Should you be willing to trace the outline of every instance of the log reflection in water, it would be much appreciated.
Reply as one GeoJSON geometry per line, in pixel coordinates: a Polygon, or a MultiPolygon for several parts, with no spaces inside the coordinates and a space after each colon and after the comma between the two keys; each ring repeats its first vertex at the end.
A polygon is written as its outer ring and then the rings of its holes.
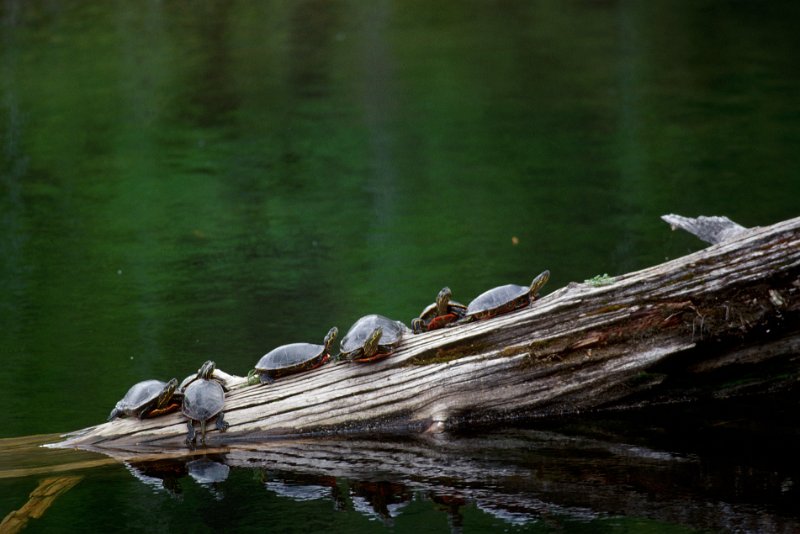
{"type": "Polygon", "coordinates": [[[701,436],[681,434],[676,425],[655,427],[643,417],[640,422],[627,420],[621,424],[608,420],[596,425],[586,420],[548,430],[514,429],[487,435],[416,439],[338,439],[242,444],[217,458],[233,468],[259,469],[265,490],[297,502],[330,498],[335,509],[356,511],[390,524],[412,500],[427,499],[448,516],[454,530],[461,529],[463,505],[471,505],[508,523],[524,523],[552,517],[583,521],[609,516],[640,517],[705,529],[786,532],[800,531],[800,518],[791,503],[797,502],[798,463],[790,452],[800,443],[796,432],[771,435],[772,443],[755,443],[764,432],[750,434],[737,427],[734,440],[725,435],[735,421],[720,420],[701,436]],[[785,447],[784,452],[772,450],[774,446],[785,447]]]}
{"type": "Polygon", "coordinates": [[[24,530],[30,520],[40,518],[60,495],[66,492],[79,482],[84,477],[80,476],[70,475],[66,476],[50,477],[41,481],[34,491],[29,495],[29,499],[20,509],[10,512],[0,523],[0,532],[7,534],[13,534],[24,530]]]}
{"type": "Polygon", "coordinates": [[[231,468],[226,462],[223,455],[212,454],[198,457],[161,459],[144,461],[125,461],[124,465],[132,475],[144,484],[157,491],[165,491],[174,496],[179,496],[182,492],[180,479],[188,476],[197,484],[207,488],[217,499],[221,499],[223,495],[218,486],[228,478],[231,468]]]}

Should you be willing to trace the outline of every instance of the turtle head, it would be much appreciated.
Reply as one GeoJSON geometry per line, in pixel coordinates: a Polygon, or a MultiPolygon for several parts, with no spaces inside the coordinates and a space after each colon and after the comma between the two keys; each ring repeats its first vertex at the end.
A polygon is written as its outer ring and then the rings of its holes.
{"type": "Polygon", "coordinates": [[[108,421],[110,421],[118,417],[123,412],[116,405],[115,407],[111,412],[107,420],[108,421]]]}
{"type": "Polygon", "coordinates": [[[216,367],[214,361],[208,360],[200,367],[197,374],[197,378],[207,379],[205,380],[211,379],[214,371],[216,367]]]}
{"type": "Polygon", "coordinates": [[[363,345],[363,350],[364,358],[369,358],[377,352],[380,339],[383,333],[382,327],[378,326],[372,332],[365,341],[363,345]]]}
{"type": "Polygon", "coordinates": [[[425,330],[423,321],[419,317],[412,319],[411,323],[412,331],[416,334],[422,333],[425,330]]]}
{"type": "Polygon", "coordinates": [[[530,286],[530,291],[529,291],[531,299],[535,298],[538,292],[546,283],[549,280],[550,274],[549,270],[545,270],[534,278],[530,286]]]}
{"type": "Polygon", "coordinates": [[[167,382],[159,396],[157,402],[157,408],[160,408],[164,406],[170,401],[174,394],[178,386],[177,378],[173,378],[167,382]]]}
{"type": "Polygon", "coordinates": [[[437,316],[445,315],[448,310],[448,306],[452,293],[449,287],[443,287],[438,294],[436,298],[436,304],[437,316]]]}
{"type": "Polygon", "coordinates": [[[333,345],[338,334],[338,328],[335,326],[329,330],[324,339],[323,343],[325,348],[325,353],[329,353],[331,348],[333,345]]]}

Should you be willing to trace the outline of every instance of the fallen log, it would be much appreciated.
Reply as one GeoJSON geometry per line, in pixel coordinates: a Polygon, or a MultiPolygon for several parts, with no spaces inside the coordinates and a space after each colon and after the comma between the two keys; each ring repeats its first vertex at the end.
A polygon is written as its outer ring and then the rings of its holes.
{"type": "MultiPolygon", "coordinates": [[[[220,447],[282,437],[307,437],[379,432],[432,432],[522,418],[526,418],[781,390],[796,386],[800,377],[800,217],[769,226],[747,229],[721,218],[691,219],[665,215],[666,221],[716,244],[692,254],[642,270],[612,278],[601,277],[582,283],[572,283],[538,300],[529,308],[488,320],[407,337],[392,356],[376,363],[332,363],[308,373],[283,378],[270,385],[244,386],[244,378],[227,376],[233,388],[226,398],[225,419],[231,424],[227,432],[209,432],[207,446],[220,447]]],[[[121,419],[68,434],[58,447],[73,447],[126,457],[178,448],[185,450],[186,423],[179,413],[151,419],[121,419]]]]}

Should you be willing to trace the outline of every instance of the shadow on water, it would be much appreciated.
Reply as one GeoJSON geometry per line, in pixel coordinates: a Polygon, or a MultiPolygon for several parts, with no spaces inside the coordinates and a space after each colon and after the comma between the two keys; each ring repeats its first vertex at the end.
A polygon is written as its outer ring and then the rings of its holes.
{"type": "MultiPolygon", "coordinates": [[[[753,532],[797,532],[800,526],[797,509],[800,466],[795,454],[800,443],[796,400],[738,401],[703,407],[664,407],[643,412],[598,415],[470,434],[405,438],[373,436],[362,438],[259,442],[228,449],[199,450],[187,457],[124,461],[125,469],[161,500],[178,503],[171,513],[179,513],[181,507],[205,498],[244,529],[261,521],[252,508],[278,508],[293,516],[360,517],[372,520],[373,527],[401,525],[406,515],[416,516],[421,510],[438,517],[454,532],[479,529],[488,521],[495,527],[526,529],[575,527],[645,520],[655,531],[690,529],[753,532]]],[[[85,477],[81,485],[100,485],[107,476],[96,469],[80,471],[85,477]]],[[[94,466],[71,461],[75,469],[94,466]]],[[[74,456],[76,451],[53,452],[74,456]]]]}

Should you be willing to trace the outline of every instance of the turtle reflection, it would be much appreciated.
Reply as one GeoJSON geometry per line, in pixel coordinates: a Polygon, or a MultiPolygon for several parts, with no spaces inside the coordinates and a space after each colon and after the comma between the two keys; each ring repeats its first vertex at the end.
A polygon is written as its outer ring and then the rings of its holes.
{"type": "Polygon", "coordinates": [[[222,492],[219,488],[219,484],[223,482],[228,478],[230,471],[230,467],[222,461],[215,460],[208,456],[206,456],[187,462],[186,466],[189,476],[195,480],[199,485],[207,488],[217,500],[221,500],[224,496],[222,492]]]}
{"type": "Polygon", "coordinates": [[[166,491],[174,497],[179,497],[183,492],[179,481],[188,475],[199,485],[207,488],[217,499],[221,499],[223,495],[219,488],[219,484],[227,479],[231,469],[224,461],[223,457],[216,455],[190,459],[172,459],[137,462],[126,462],[125,466],[131,474],[141,482],[156,491],[166,491]]]}
{"type": "Polygon", "coordinates": [[[141,482],[152,489],[157,492],[164,491],[174,497],[180,497],[182,489],[178,480],[187,475],[188,472],[184,461],[168,460],[159,460],[143,462],[125,462],[124,464],[130,473],[141,482]]]}
{"type": "Polygon", "coordinates": [[[345,510],[347,507],[335,477],[330,476],[293,473],[282,473],[270,475],[267,471],[263,471],[261,478],[266,489],[280,496],[299,502],[328,499],[333,500],[335,510],[345,510]]]}
{"type": "Polygon", "coordinates": [[[374,482],[367,482],[359,481],[350,483],[350,496],[355,510],[371,518],[377,518],[389,525],[411,501],[413,497],[412,492],[402,483],[384,481],[374,482]]]}
{"type": "Polygon", "coordinates": [[[428,493],[428,498],[435,504],[435,508],[446,513],[448,517],[448,523],[452,533],[460,533],[463,529],[463,516],[460,509],[467,504],[467,500],[463,496],[455,494],[443,494],[432,491],[428,493]]]}

